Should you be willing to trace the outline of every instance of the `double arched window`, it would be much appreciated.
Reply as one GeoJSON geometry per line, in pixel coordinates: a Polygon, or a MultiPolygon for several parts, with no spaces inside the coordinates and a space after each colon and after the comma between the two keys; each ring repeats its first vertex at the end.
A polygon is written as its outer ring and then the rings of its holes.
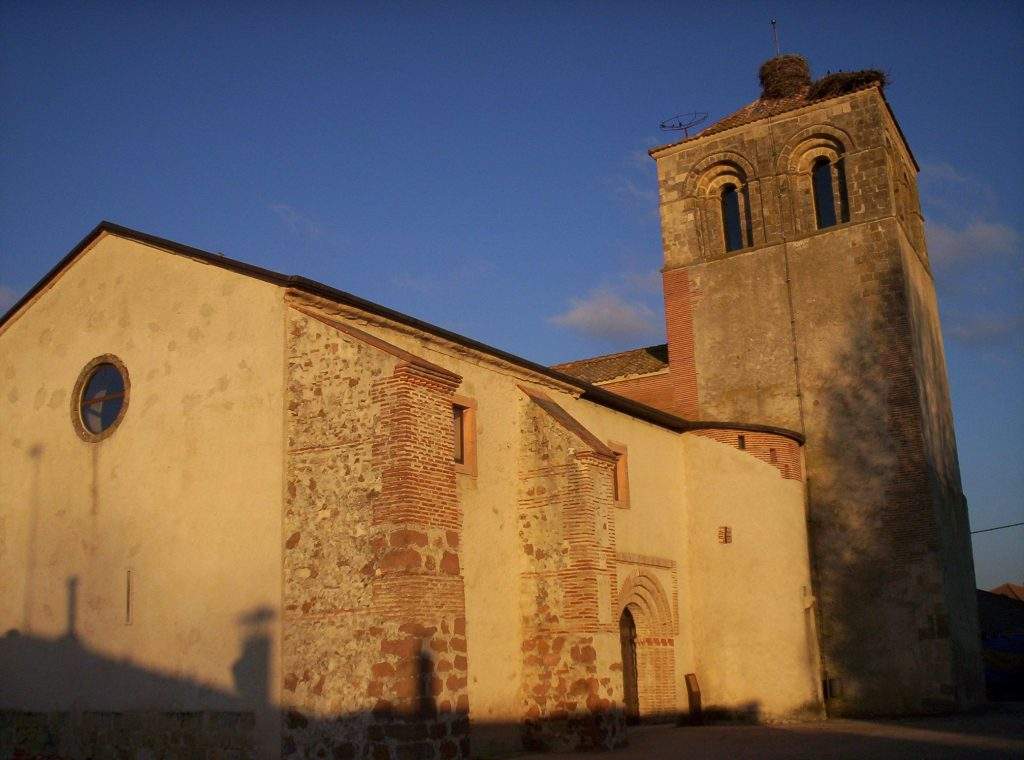
{"type": "Polygon", "coordinates": [[[814,160],[811,170],[811,179],[817,229],[823,229],[849,221],[849,217],[844,162],[842,156],[832,160],[826,156],[820,156],[814,160]]]}

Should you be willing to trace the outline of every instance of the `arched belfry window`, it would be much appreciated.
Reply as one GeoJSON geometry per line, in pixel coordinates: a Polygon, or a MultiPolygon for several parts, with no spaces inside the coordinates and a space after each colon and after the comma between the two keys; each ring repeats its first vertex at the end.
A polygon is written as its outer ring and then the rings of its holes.
{"type": "Polygon", "coordinates": [[[728,183],[721,186],[720,194],[721,214],[726,251],[734,251],[753,245],[753,229],[748,188],[746,184],[739,186],[734,183],[728,183]]]}
{"type": "Polygon", "coordinates": [[[739,193],[735,184],[727,184],[722,187],[721,194],[721,205],[726,251],[737,250],[744,247],[740,212],[739,193]]]}
{"type": "Polygon", "coordinates": [[[751,195],[757,196],[758,183],[752,176],[753,166],[743,166],[747,161],[737,156],[737,160],[723,160],[721,156],[716,154],[701,162],[692,175],[694,184],[690,185],[699,200],[699,223],[703,238],[709,246],[706,254],[712,256],[748,249],[754,245],[755,220],[760,223],[755,204],[751,204],[751,195]]]}
{"type": "Polygon", "coordinates": [[[812,165],[811,176],[817,229],[823,229],[849,221],[844,161],[840,158],[832,163],[827,157],[819,157],[812,165]]]}

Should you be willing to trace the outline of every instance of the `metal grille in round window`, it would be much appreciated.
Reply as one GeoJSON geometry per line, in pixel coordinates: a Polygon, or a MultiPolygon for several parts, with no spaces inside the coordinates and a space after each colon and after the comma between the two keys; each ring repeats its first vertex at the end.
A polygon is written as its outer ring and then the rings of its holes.
{"type": "Polygon", "coordinates": [[[73,415],[76,429],[85,440],[94,441],[99,440],[111,433],[121,420],[125,412],[128,398],[128,380],[126,368],[116,357],[107,355],[98,357],[88,364],[80,376],[74,397],[76,405],[73,415]]]}

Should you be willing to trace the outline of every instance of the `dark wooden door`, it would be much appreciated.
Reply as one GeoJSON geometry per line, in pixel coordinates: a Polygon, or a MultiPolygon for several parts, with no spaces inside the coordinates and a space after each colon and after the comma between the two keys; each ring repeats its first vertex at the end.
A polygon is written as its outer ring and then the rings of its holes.
{"type": "Polygon", "coordinates": [[[636,650],[636,626],[630,611],[625,609],[620,618],[620,638],[622,654],[622,668],[624,683],[624,701],[627,721],[636,722],[639,717],[639,709],[636,650]]]}

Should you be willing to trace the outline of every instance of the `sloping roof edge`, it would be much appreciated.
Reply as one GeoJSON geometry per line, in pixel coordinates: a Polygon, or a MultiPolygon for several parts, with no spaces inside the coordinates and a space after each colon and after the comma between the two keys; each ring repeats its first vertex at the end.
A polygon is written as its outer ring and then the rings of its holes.
{"type": "Polygon", "coordinates": [[[519,389],[535,404],[566,430],[578,438],[596,453],[605,457],[612,458],[616,456],[615,452],[595,435],[584,425],[561,406],[542,391],[525,384],[518,384],[519,389]]]}
{"type": "Polygon", "coordinates": [[[877,91],[883,102],[900,138],[915,168],[919,173],[920,167],[899,122],[884,92],[884,88],[875,82],[841,94],[804,102],[782,111],[717,131],[713,131],[718,124],[736,114],[736,112],[726,115],[697,134],[674,142],[652,147],[646,153],[657,160],[655,154],[681,145],[685,143],[693,143],[705,138],[718,137],[727,133],[732,130],[744,128],[761,121],[786,116],[803,108],[819,105],[825,101],[853,95],[873,89],[877,91]]]}
{"type": "Polygon", "coordinates": [[[553,369],[354,295],[302,276],[288,275],[126,227],[104,220],[97,225],[0,318],[0,330],[100,235],[108,233],[158,248],[282,287],[296,289],[359,309],[489,355],[579,389],[583,398],[606,407],[676,432],[724,427],[776,433],[804,444],[804,435],[792,430],[751,424],[690,421],[632,400],[553,369]]]}

